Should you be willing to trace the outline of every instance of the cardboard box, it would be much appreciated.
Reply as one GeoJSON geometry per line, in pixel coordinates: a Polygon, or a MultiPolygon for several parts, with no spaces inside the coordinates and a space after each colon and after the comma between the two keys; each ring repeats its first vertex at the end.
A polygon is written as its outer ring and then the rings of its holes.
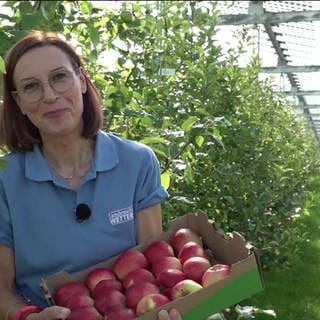
{"type": "MultiPolygon", "coordinates": [[[[176,219],[171,223],[167,232],[143,245],[135,247],[142,251],[153,241],[161,239],[168,240],[177,229],[184,227],[188,227],[198,232],[202,237],[204,246],[211,250],[215,260],[221,263],[231,265],[231,276],[182,298],[169,303],[160,308],[170,310],[173,306],[181,312],[183,320],[203,320],[213,314],[221,311],[226,308],[236,304],[245,299],[257,293],[263,289],[263,280],[257,251],[252,245],[248,244],[242,236],[238,233],[234,231],[229,237],[218,231],[215,225],[209,221],[205,212],[199,210],[194,213],[190,213],[176,219]]],[[[69,274],[63,271],[42,280],[42,284],[48,304],[54,305],[52,294],[58,286],[64,283],[74,281],[78,281],[82,282],[90,271],[97,267],[111,267],[117,257],[113,257],[78,273],[74,274],[69,274]]],[[[155,309],[136,319],[143,320],[156,320],[159,309],[155,309]]]]}

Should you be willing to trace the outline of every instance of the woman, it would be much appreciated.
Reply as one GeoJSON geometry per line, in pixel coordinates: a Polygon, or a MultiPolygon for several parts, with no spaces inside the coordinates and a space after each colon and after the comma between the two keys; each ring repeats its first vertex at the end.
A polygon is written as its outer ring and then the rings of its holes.
{"type": "MultiPolygon", "coordinates": [[[[13,46],[5,58],[6,70],[0,124],[0,134],[4,145],[10,152],[4,157],[8,167],[0,172],[0,311],[1,319],[49,320],[66,318],[71,310],[57,306],[48,307],[40,287],[41,279],[62,270],[76,272],[156,236],[162,232],[161,208],[160,203],[168,195],[160,183],[159,164],[153,152],[146,146],[101,131],[102,120],[101,105],[99,94],[87,75],[83,63],[73,49],[57,34],[33,31],[13,46]],[[33,307],[24,308],[29,302],[33,307]]],[[[175,309],[170,314],[163,310],[159,314],[159,319],[182,319],[175,309]]]]}

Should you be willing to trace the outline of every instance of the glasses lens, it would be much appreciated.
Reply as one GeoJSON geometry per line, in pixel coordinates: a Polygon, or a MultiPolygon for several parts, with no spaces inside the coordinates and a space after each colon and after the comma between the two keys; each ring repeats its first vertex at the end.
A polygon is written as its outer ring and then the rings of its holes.
{"type": "Polygon", "coordinates": [[[29,102],[33,102],[38,100],[41,98],[42,90],[41,86],[41,82],[37,80],[33,80],[23,84],[23,86],[19,89],[20,93],[24,98],[25,100],[29,102]]]}
{"type": "Polygon", "coordinates": [[[57,92],[62,93],[68,90],[72,86],[74,78],[73,77],[73,73],[69,71],[65,70],[61,70],[61,71],[56,72],[51,75],[50,74],[49,80],[50,86],[57,92]]]}
{"type": "MultiPolygon", "coordinates": [[[[62,93],[70,89],[73,84],[74,80],[73,73],[67,70],[59,70],[49,75],[48,82],[51,88],[58,93],[62,93]]],[[[32,81],[27,82],[23,84],[21,88],[18,89],[19,94],[26,100],[24,101],[31,103],[39,101],[43,96],[43,83],[37,79],[33,79],[32,81]]]]}

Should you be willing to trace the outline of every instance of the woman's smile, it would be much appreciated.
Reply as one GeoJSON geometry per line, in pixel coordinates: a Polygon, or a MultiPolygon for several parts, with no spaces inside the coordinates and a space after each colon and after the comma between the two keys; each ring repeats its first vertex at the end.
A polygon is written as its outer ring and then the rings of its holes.
{"type": "Polygon", "coordinates": [[[50,118],[59,118],[66,115],[66,113],[70,113],[70,109],[68,108],[57,108],[59,109],[52,110],[44,113],[44,117],[52,119],[50,118]]]}

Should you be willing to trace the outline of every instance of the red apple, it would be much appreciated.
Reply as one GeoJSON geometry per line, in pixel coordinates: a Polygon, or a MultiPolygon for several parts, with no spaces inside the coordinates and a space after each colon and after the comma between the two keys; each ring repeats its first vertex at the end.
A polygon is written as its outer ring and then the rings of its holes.
{"type": "Polygon", "coordinates": [[[164,295],[160,293],[150,293],[143,297],[138,303],[136,309],[136,313],[139,317],[140,316],[149,311],[159,307],[170,302],[170,300],[164,295]]]}
{"type": "Polygon", "coordinates": [[[106,311],[106,312],[104,316],[104,320],[132,320],[136,318],[136,315],[134,310],[129,308],[123,307],[115,306],[110,308],[106,311]]]}
{"type": "Polygon", "coordinates": [[[178,253],[184,244],[191,241],[199,243],[202,247],[202,240],[199,234],[195,231],[189,228],[180,228],[172,235],[169,241],[169,242],[175,251],[176,255],[178,253]]]}
{"type": "Polygon", "coordinates": [[[202,288],[202,285],[190,279],[186,279],[179,282],[174,286],[172,287],[171,292],[171,299],[174,300],[175,300],[190,294],[199,290],[202,288]]]}
{"type": "Polygon", "coordinates": [[[151,270],[153,274],[157,277],[161,272],[167,269],[175,269],[182,270],[182,265],[180,261],[177,257],[165,257],[162,259],[157,261],[151,265],[151,270]]]}
{"type": "Polygon", "coordinates": [[[96,309],[102,314],[106,314],[105,313],[109,307],[118,306],[125,307],[125,298],[126,300],[124,293],[114,289],[115,290],[110,290],[106,292],[102,295],[96,297],[95,301],[95,305],[96,309]]]}
{"type": "Polygon", "coordinates": [[[150,293],[159,293],[159,289],[155,284],[148,282],[139,282],[130,286],[126,291],[126,301],[127,307],[135,309],[137,304],[141,298],[150,293]]]}
{"type": "Polygon", "coordinates": [[[82,307],[72,310],[71,311],[71,312],[67,319],[70,320],[103,320],[103,318],[101,314],[97,311],[95,307],[91,306],[86,306],[88,307],[82,307]]]}
{"type": "Polygon", "coordinates": [[[62,306],[63,306],[66,301],[71,296],[78,294],[83,294],[90,295],[89,289],[82,283],[78,282],[70,282],[60,285],[55,292],[53,297],[56,304],[62,306]]]}
{"type": "Polygon", "coordinates": [[[76,294],[71,296],[65,301],[65,302],[63,306],[68,308],[72,310],[81,307],[88,306],[92,306],[94,305],[94,301],[89,295],[83,294],[76,294]]]}
{"type": "Polygon", "coordinates": [[[101,280],[95,287],[92,293],[93,300],[94,299],[96,299],[96,297],[103,294],[107,291],[112,290],[124,291],[123,285],[122,284],[119,280],[113,279],[104,279],[106,280],[101,280]]]}
{"type": "Polygon", "coordinates": [[[155,283],[155,277],[152,273],[152,272],[146,269],[141,268],[132,271],[123,279],[122,283],[124,287],[126,289],[133,284],[139,282],[148,282],[155,283]]]}
{"type": "Polygon", "coordinates": [[[207,269],[210,268],[211,264],[209,260],[205,258],[201,257],[192,257],[188,259],[183,263],[183,271],[189,279],[193,280],[199,283],[201,283],[202,276],[207,269]]]}
{"type": "Polygon", "coordinates": [[[88,288],[89,288],[90,292],[94,292],[93,291],[95,287],[101,280],[110,279],[116,279],[116,277],[112,270],[111,269],[100,267],[102,268],[97,268],[92,271],[86,276],[85,283],[88,288]]]}
{"type": "Polygon", "coordinates": [[[184,272],[180,270],[176,269],[167,269],[160,272],[160,273],[157,278],[157,285],[161,288],[167,288],[165,289],[171,288],[177,283],[183,280],[187,279],[187,278],[184,272]]]}
{"type": "Polygon", "coordinates": [[[142,252],[139,251],[135,249],[129,249],[118,256],[113,265],[113,270],[117,277],[121,280],[122,280],[132,271],[136,269],[145,268],[147,268],[149,264],[147,259],[142,252]]]}
{"type": "Polygon", "coordinates": [[[174,251],[171,245],[165,241],[163,240],[159,240],[150,244],[144,252],[144,254],[148,260],[151,264],[158,260],[159,260],[166,256],[174,256],[174,251]]]}
{"type": "Polygon", "coordinates": [[[229,265],[221,264],[215,264],[209,268],[205,271],[202,277],[201,283],[203,287],[205,287],[229,276],[231,272],[231,268],[229,265]]]}
{"type": "Polygon", "coordinates": [[[210,258],[208,254],[200,244],[196,242],[190,241],[186,243],[185,243],[178,253],[178,257],[182,264],[188,259],[192,257],[198,256],[199,257],[203,257],[209,260],[210,260],[210,258]]]}

